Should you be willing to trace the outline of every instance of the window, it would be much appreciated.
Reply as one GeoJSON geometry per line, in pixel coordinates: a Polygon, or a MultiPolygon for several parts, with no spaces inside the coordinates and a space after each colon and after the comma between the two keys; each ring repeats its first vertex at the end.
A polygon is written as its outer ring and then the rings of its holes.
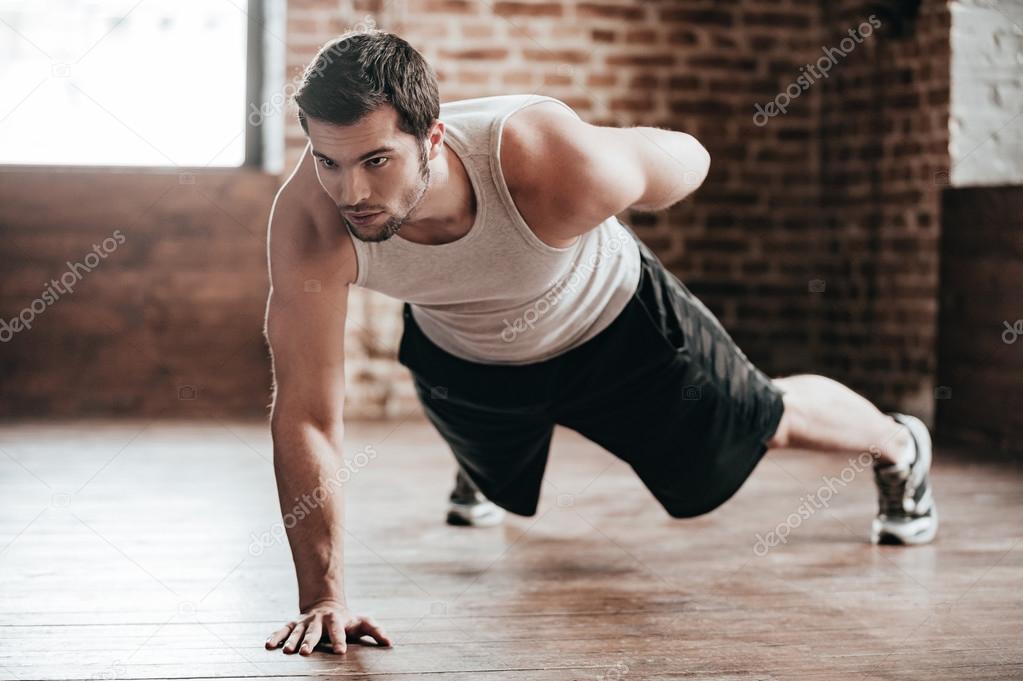
{"type": "Polygon", "coordinates": [[[248,40],[251,13],[255,23],[262,17],[260,1],[229,0],[0,0],[0,163],[138,166],[234,166],[259,162],[259,133],[246,119],[246,101],[259,101],[262,76],[259,30],[254,41],[248,40]]]}

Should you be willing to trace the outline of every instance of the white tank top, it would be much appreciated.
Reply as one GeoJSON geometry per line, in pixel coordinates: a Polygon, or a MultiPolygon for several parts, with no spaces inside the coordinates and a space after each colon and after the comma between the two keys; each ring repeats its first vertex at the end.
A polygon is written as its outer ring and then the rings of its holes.
{"type": "Polygon", "coordinates": [[[477,215],[469,232],[451,243],[429,245],[412,242],[396,234],[384,242],[367,243],[353,237],[359,270],[355,284],[409,303],[413,317],[428,339],[447,352],[470,361],[497,364],[525,364],[549,359],[581,344],[608,326],[626,305],[638,286],[640,274],[640,252],[631,235],[613,215],[565,249],[544,244],[529,228],[515,206],[499,165],[503,125],[511,113],[540,101],[555,101],[572,110],[560,100],[541,95],[529,94],[476,98],[442,104],[440,118],[446,124],[445,139],[464,165],[476,196],[477,215]]]}

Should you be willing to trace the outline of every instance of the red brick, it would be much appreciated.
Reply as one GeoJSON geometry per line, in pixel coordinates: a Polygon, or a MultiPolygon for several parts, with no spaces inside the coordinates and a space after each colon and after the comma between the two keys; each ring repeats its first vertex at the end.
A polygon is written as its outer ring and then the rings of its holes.
{"type": "Polygon", "coordinates": [[[695,75],[675,75],[670,78],[669,85],[672,90],[698,90],[700,86],[700,79],[695,75]]]}
{"type": "Polygon", "coordinates": [[[589,53],[581,50],[559,49],[539,49],[527,48],[523,50],[523,56],[527,61],[546,62],[583,63],[587,62],[592,58],[589,53]]]}
{"type": "Polygon", "coordinates": [[[677,22],[700,25],[712,25],[730,27],[734,25],[734,19],[731,13],[723,10],[705,9],[700,10],[694,9],[683,9],[674,8],[660,10],[661,21],[677,22]]]}
{"type": "Polygon", "coordinates": [[[615,97],[610,100],[609,105],[610,110],[616,112],[643,112],[648,111],[654,108],[655,104],[653,100],[649,98],[635,97],[625,98],[627,97],[615,97]]]}
{"type": "Polygon", "coordinates": [[[588,87],[613,87],[617,81],[617,76],[613,73],[599,73],[597,74],[591,74],[587,76],[586,83],[588,87]]]}
{"type": "Polygon", "coordinates": [[[681,114],[700,114],[710,116],[718,115],[725,116],[729,116],[735,114],[735,107],[732,103],[703,97],[698,98],[673,100],[669,103],[669,107],[673,112],[681,114]]]}
{"type": "Polygon", "coordinates": [[[634,6],[627,5],[586,2],[579,2],[576,7],[577,15],[581,18],[604,18],[625,21],[637,21],[642,19],[644,15],[643,8],[634,6]]]}
{"type": "Polygon", "coordinates": [[[743,23],[747,26],[775,28],[784,28],[805,29],[811,26],[810,16],[803,12],[753,12],[747,11],[742,14],[743,23]]]}
{"type": "Polygon", "coordinates": [[[697,33],[688,29],[683,29],[679,30],[671,31],[667,36],[669,43],[675,45],[696,45],[699,41],[699,37],[697,33]]]}
{"type": "Polygon", "coordinates": [[[480,5],[476,0],[420,0],[415,8],[428,14],[478,14],[480,5]]]}
{"type": "Polygon", "coordinates": [[[494,13],[499,16],[519,17],[520,16],[559,17],[563,16],[563,7],[561,4],[552,2],[539,2],[535,3],[529,2],[500,1],[493,4],[494,13]]]}
{"type": "Polygon", "coordinates": [[[509,52],[506,48],[472,48],[468,49],[454,50],[442,49],[439,53],[443,59],[482,61],[493,61],[504,60],[508,58],[509,52]]]}
{"type": "Polygon", "coordinates": [[[638,43],[648,45],[655,43],[658,34],[652,30],[633,30],[626,33],[626,42],[630,44],[638,43]]]}
{"type": "Polygon", "coordinates": [[[689,57],[687,61],[690,66],[697,68],[729,70],[740,72],[752,72],[756,70],[757,62],[753,58],[732,56],[728,55],[713,55],[709,56],[697,56],[689,57]]]}
{"type": "Polygon", "coordinates": [[[668,53],[662,53],[660,54],[634,54],[612,55],[607,58],[608,65],[615,66],[670,66],[674,64],[676,60],[675,55],[668,53]]]}

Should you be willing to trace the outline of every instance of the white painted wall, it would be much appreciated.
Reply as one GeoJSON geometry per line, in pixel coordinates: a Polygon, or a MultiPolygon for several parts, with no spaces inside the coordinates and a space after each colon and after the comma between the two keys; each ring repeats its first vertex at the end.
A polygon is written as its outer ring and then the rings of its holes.
{"type": "Polygon", "coordinates": [[[1023,184],[1023,0],[956,0],[951,3],[951,45],[952,51],[950,125],[951,184],[957,186],[1023,184]]]}

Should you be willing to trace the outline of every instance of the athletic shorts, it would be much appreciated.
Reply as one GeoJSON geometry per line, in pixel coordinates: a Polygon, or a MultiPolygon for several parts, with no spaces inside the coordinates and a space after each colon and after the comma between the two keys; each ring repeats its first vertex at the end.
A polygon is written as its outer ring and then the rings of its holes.
{"type": "Polygon", "coordinates": [[[450,447],[459,465],[488,499],[511,512],[525,516],[535,515],[555,424],[575,431],[629,464],[656,499],[672,517],[693,517],[711,511],[733,496],[766,452],[766,442],[775,434],[783,412],[782,390],[749,361],[709,309],[688,290],[626,226],[640,247],[642,272],[636,292],[614,321],[594,337],[550,359],[523,365],[477,363],[452,355],[432,343],[415,323],[408,302],[403,307],[404,327],[397,358],[411,373],[424,413],[450,447]]]}

